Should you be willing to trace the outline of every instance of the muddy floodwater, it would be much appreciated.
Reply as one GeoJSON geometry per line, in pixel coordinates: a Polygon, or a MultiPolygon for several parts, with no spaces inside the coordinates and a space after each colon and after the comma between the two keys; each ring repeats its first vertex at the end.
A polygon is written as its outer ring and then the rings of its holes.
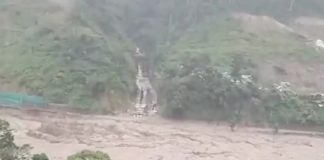
{"type": "Polygon", "coordinates": [[[303,134],[299,134],[295,131],[288,131],[293,133],[291,134],[273,135],[265,130],[241,127],[235,132],[230,132],[229,127],[199,122],[186,121],[180,122],[169,121],[156,117],[137,118],[125,116],[110,117],[106,116],[96,116],[69,114],[57,112],[30,112],[18,110],[0,109],[0,117],[10,122],[16,136],[16,142],[19,144],[29,144],[33,146],[33,152],[45,152],[54,160],[65,160],[67,156],[84,149],[92,149],[104,151],[110,154],[113,160],[219,160],[324,160],[324,138],[311,133],[303,134]]]}

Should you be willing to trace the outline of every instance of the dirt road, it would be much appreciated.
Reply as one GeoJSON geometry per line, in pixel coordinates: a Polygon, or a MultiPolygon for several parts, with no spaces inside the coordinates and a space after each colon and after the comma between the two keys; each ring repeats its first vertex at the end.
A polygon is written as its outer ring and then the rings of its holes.
{"type": "Polygon", "coordinates": [[[67,156],[84,149],[93,149],[105,151],[110,154],[113,160],[324,160],[324,138],[315,136],[295,135],[275,135],[258,132],[261,130],[249,128],[239,128],[237,132],[230,132],[228,127],[224,127],[200,122],[174,122],[152,117],[148,118],[118,117],[89,116],[81,115],[67,115],[60,113],[30,112],[19,111],[15,110],[0,109],[0,118],[8,120],[15,131],[16,139],[17,143],[21,144],[28,143],[34,147],[33,152],[45,152],[54,160],[64,160],[67,156]]]}

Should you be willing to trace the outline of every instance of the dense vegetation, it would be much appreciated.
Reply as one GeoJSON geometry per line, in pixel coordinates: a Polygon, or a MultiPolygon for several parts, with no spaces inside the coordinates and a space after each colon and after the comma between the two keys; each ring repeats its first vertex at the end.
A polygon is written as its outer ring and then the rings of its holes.
{"type": "MultiPolygon", "coordinates": [[[[233,55],[242,54],[251,61],[245,74],[251,74],[258,85],[262,85],[262,81],[257,81],[257,62],[266,58],[270,60],[283,58],[287,56],[302,57],[318,57],[317,53],[305,44],[303,39],[292,33],[272,32],[259,34],[246,32],[240,23],[230,15],[234,12],[244,12],[259,15],[267,15],[287,24],[297,16],[314,16],[323,17],[324,2],[317,0],[248,0],[244,1],[236,0],[227,1],[223,0],[207,0],[203,1],[187,0],[100,0],[93,1],[83,0],[65,2],[52,0],[48,1],[32,0],[1,0],[0,5],[1,19],[4,23],[0,26],[0,55],[0,81],[2,90],[24,92],[43,96],[55,103],[66,103],[88,111],[107,112],[128,106],[132,100],[135,89],[134,83],[135,69],[132,58],[132,53],[137,45],[147,53],[153,71],[151,75],[155,86],[161,88],[159,99],[167,114],[180,106],[186,108],[196,116],[202,114],[212,118],[215,114],[226,115],[216,110],[209,111],[210,107],[224,108],[224,102],[216,102],[225,93],[239,92],[248,97],[238,101],[250,101],[245,105],[250,105],[251,101],[260,100],[260,98],[245,92],[218,76],[225,72],[233,72],[233,55]],[[197,76],[196,72],[206,73],[209,79],[205,81],[198,81],[192,73],[197,76]],[[174,101],[185,101],[190,104],[184,104],[174,101]],[[177,98],[176,93],[186,93],[177,98]]],[[[249,111],[256,111],[266,106],[261,104],[249,111]]],[[[254,87],[244,86],[248,92],[254,92],[254,87]]]]}
{"type": "Polygon", "coordinates": [[[43,1],[35,2],[31,0],[31,4],[26,4],[16,1],[7,1],[7,3],[2,2],[0,13],[9,19],[6,23],[7,30],[1,29],[2,38],[1,40],[5,46],[1,47],[1,81],[3,86],[7,85],[15,89],[25,89],[29,93],[45,96],[51,101],[55,103],[67,103],[79,106],[101,105],[95,103],[102,101],[101,99],[106,96],[113,97],[117,101],[103,102],[111,108],[125,105],[120,102],[120,96],[127,100],[128,93],[132,88],[132,72],[129,50],[130,46],[122,36],[113,30],[109,31],[105,31],[96,26],[96,23],[91,22],[91,17],[83,18],[82,12],[74,11],[72,15],[62,15],[67,17],[59,17],[60,12],[64,13],[60,7],[49,2],[43,1]],[[48,12],[48,15],[40,16],[48,12]],[[31,10],[33,7],[38,9],[31,10]]]}
{"type": "Polygon", "coordinates": [[[189,59],[176,69],[166,71],[164,82],[168,84],[163,87],[162,93],[165,98],[163,112],[165,117],[180,119],[189,118],[206,120],[211,121],[225,121],[230,123],[232,130],[239,123],[243,122],[248,125],[267,126],[273,127],[277,130],[281,127],[286,127],[290,125],[320,125],[324,123],[324,108],[322,108],[323,97],[319,97],[303,96],[298,94],[291,88],[288,82],[283,82],[266,87],[259,83],[253,75],[253,65],[251,61],[240,55],[235,55],[231,64],[231,68],[229,72],[223,72],[217,67],[210,64],[208,57],[200,57],[189,59]]]}

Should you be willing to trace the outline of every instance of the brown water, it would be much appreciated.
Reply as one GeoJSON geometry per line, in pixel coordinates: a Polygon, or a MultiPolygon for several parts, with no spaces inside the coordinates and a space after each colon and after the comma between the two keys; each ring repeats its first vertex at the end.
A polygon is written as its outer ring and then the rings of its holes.
{"type": "Polygon", "coordinates": [[[190,121],[182,122],[167,121],[157,117],[137,118],[124,116],[112,117],[96,116],[74,115],[68,115],[63,113],[35,112],[27,112],[15,110],[2,109],[0,112],[0,117],[9,121],[15,130],[16,140],[18,144],[28,143],[34,147],[33,152],[45,152],[54,160],[64,160],[67,156],[84,149],[94,149],[104,151],[110,154],[113,160],[129,160],[133,159],[138,160],[324,160],[324,139],[318,137],[307,135],[310,133],[297,134],[293,130],[292,134],[275,135],[262,133],[267,130],[248,128],[240,128],[235,132],[230,132],[229,127],[190,121]]]}

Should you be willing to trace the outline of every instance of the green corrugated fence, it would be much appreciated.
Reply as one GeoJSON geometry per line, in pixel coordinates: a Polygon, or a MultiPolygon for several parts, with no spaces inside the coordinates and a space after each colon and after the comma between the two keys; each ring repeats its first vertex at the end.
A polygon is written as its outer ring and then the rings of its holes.
{"type": "Polygon", "coordinates": [[[8,93],[0,92],[0,106],[19,107],[45,107],[49,104],[48,103],[44,97],[37,96],[33,96],[17,93],[8,93]]]}

